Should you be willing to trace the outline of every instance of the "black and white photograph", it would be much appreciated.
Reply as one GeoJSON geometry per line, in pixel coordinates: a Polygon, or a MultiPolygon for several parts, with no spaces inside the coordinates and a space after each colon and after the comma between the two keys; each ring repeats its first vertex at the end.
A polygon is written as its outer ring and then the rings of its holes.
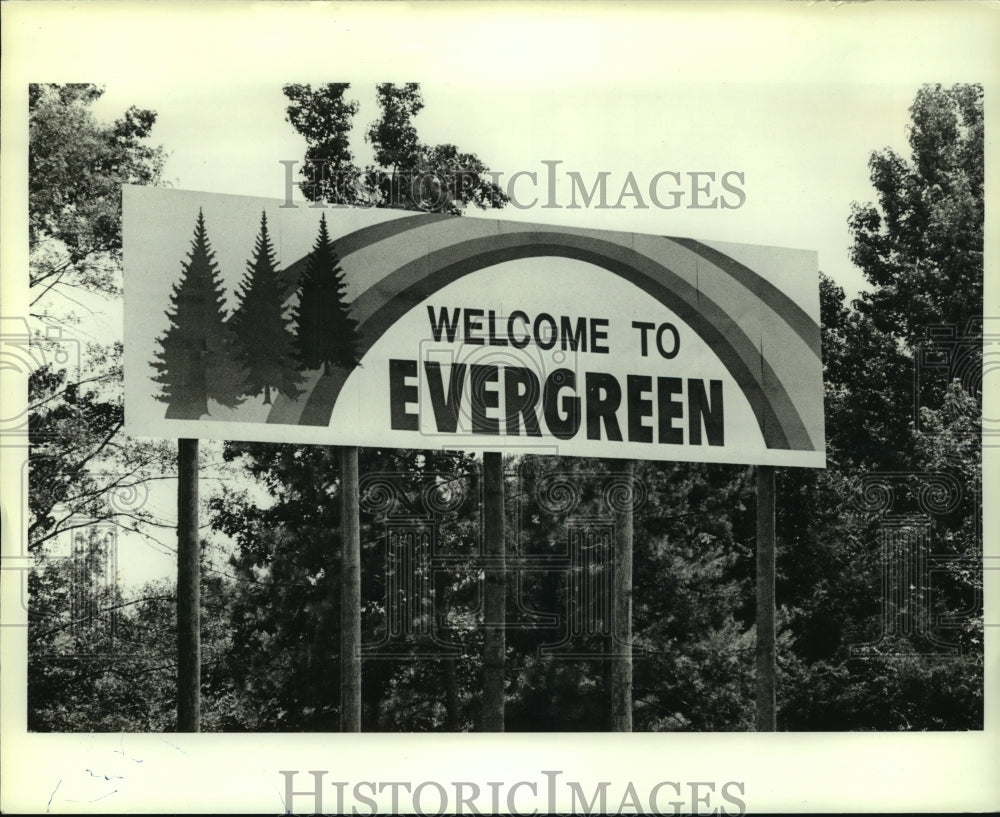
{"type": "Polygon", "coordinates": [[[997,611],[995,347],[1000,331],[993,162],[1000,37],[996,3],[245,3],[12,2],[3,3],[1,438],[3,516],[0,807],[8,813],[506,813],[717,814],[956,810],[982,812],[1000,808],[997,611]]]}

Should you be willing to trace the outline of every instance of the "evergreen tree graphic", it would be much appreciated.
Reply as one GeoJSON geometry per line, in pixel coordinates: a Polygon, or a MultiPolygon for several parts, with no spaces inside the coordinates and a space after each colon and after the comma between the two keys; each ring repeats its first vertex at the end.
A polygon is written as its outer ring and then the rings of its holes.
{"type": "Polygon", "coordinates": [[[321,219],[318,237],[306,263],[299,287],[299,302],[294,314],[298,334],[299,360],[302,367],[308,369],[323,367],[324,375],[331,375],[333,365],[349,371],[358,365],[357,338],[357,322],[349,316],[349,307],[345,299],[346,285],[338,256],[328,234],[325,215],[321,219]]]}
{"type": "Polygon", "coordinates": [[[271,388],[293,400],[299,395],[302,376],[297,368],[296,353],[296,339],[291,327],[291,319],[285,317],[283,305],[283,290],[267,226],[266,214],[262,213],[260,230],[255,245],[253,259],[247,262],[247,271],[242,282],[239,294],[240,303],[232,319],[231,323],[237,342],[237,359],[246,371],[246,394],[256,396],[263,392],[265,405],[271,404],[271,388]]]}
{"type": "Polygon", "coordinates": [[[245,373],[234,359],[234,336],[226,321],[222,283],[207,234],[203,213],[199,210],[191,250],[183,267],[181,279],[174,286],[167,315],[171,325],[158,340],[161,348],[152,364],[159,374],[153,379],[161,385],[161,392],[155,398],[168,403],[165,417],[176,419],[197,419],[209,413],[208,398],[233,409],[243,401],[245,373]]]}

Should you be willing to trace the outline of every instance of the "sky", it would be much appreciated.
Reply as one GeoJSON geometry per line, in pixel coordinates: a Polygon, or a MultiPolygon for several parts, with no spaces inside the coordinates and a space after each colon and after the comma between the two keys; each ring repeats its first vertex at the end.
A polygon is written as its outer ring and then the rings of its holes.
{"type": "MultiPolygon", "coordinates": [[[[797,83],[779,86],[738,82],[713,84],[639,83],[631,86],[600,88],[566,80],[530,88],[502,81],[486,87],[456,82],[422,82],[425,109],[414,119],[421,139],[428,144],[451,143],[478,155],[506,186],[518,170],[536,174],[515,179],[513,191],[522,209],[511,205],[499,213],[468,212],[472,215],[812,249],[818,251],[820,268],[854,297],[865,282],[850,260],[848,220],[851,202],[873,199],[867,164],[871,151],[890,147],[908,157],[908,108],[920,83],[868,84],[797,83]],[[555,170],[557,203],[570,203],[573,171],[590,187],[606,171],[609,204],[614,204],[632,172],[642,197],[624,197],[621,208],[546,208],[549,167],[555,170]],[[691,173],[716,173],[716,196],[720,178],[727,172],[741,173],[745,202],[736,209],[691,209],[691,173]],[[650,183],[661,170],[682,174],[679,188],[670,175],[657,181],[660,203],[670,204],[669,189],[685,190],[680,208],[662,210],[648,195],[650,183]]],[[[305,142],[285,120],[286,101],[280,86],[293,77],[229,86],[203,84],[183,89],[110,81],[95,111],[110,120],[132,104],[158,112],[153,139],[169,152],[165,178],[176,188],[284,199],[286,187],[284,160],[303,161],[305,142]]],[[[352,82],[349,96],[359,102],[351,147],[359,164],[373,160],[363,132],[379,115],[372,82],[346,72],[315,78],[314,87],[326,81],[352,82]]]]}

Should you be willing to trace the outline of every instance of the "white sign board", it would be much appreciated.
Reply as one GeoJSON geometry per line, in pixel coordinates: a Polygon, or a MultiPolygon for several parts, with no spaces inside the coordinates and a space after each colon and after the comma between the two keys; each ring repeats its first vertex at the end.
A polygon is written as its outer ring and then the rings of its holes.
{"type": "Polygon", "coordinates": [[[274,200],[130,186],[124,187],[126,430],[135,435],[415,448],[484,449],[562,455],[824,467],[825,457],[817,266],[815,252],[384,209],[288,206],[274,200]]]}

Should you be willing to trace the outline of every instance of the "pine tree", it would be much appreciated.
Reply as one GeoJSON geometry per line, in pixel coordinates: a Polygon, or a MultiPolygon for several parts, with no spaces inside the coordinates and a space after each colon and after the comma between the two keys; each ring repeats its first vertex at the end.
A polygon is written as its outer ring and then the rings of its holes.
{"type": "Polygon", "coordinates": [[[295,352],[295,338],[291,325],[291,319],[284,316],[282,287],[267,226],[266,214],[262,213],[261,226],[255,245],[253,259],[247,262],[247,271],[242,282],[239,295],[240,303],[231,322],[237,343],[237,359],[247,372],[246,394],[256,396],[263,392],[265,405],[271,404],[271,388],[291,399],[297,398],[302,377],[296,367],[295,352]]]}
{"type": "Polygon", "coordinates": [[[338,366],[348,371],[358,365],[357,334],[357,322],[349,315],[349,306],[345,299],[346,285],[338,256],[329,235],[324,214],[321,218],[319,233],[313,249],[308,257],[305,270],[300,281],[299,302],[294,314],[297,326],[300,364],[307,369],[323,367],[325,375],[331,375],[331,366],[338,366]]]}
{"type": "Polygon", "coordinates": [[[159,340],[161,349],[152,365],[160,373],[153,379],[161,384],[162,390],[157,399],[168,403],[166,417],[178,419],[198,419],[208,413],[208,398],[228,407],[235,407],[242,402],[244,373],[233,358],[234,340],[232,331],[226,324],[222,283],[207,234],[203,213],[199,210],[192,245],[179,282],[174,285],[168,317],[171,325],[159,340]]]}

